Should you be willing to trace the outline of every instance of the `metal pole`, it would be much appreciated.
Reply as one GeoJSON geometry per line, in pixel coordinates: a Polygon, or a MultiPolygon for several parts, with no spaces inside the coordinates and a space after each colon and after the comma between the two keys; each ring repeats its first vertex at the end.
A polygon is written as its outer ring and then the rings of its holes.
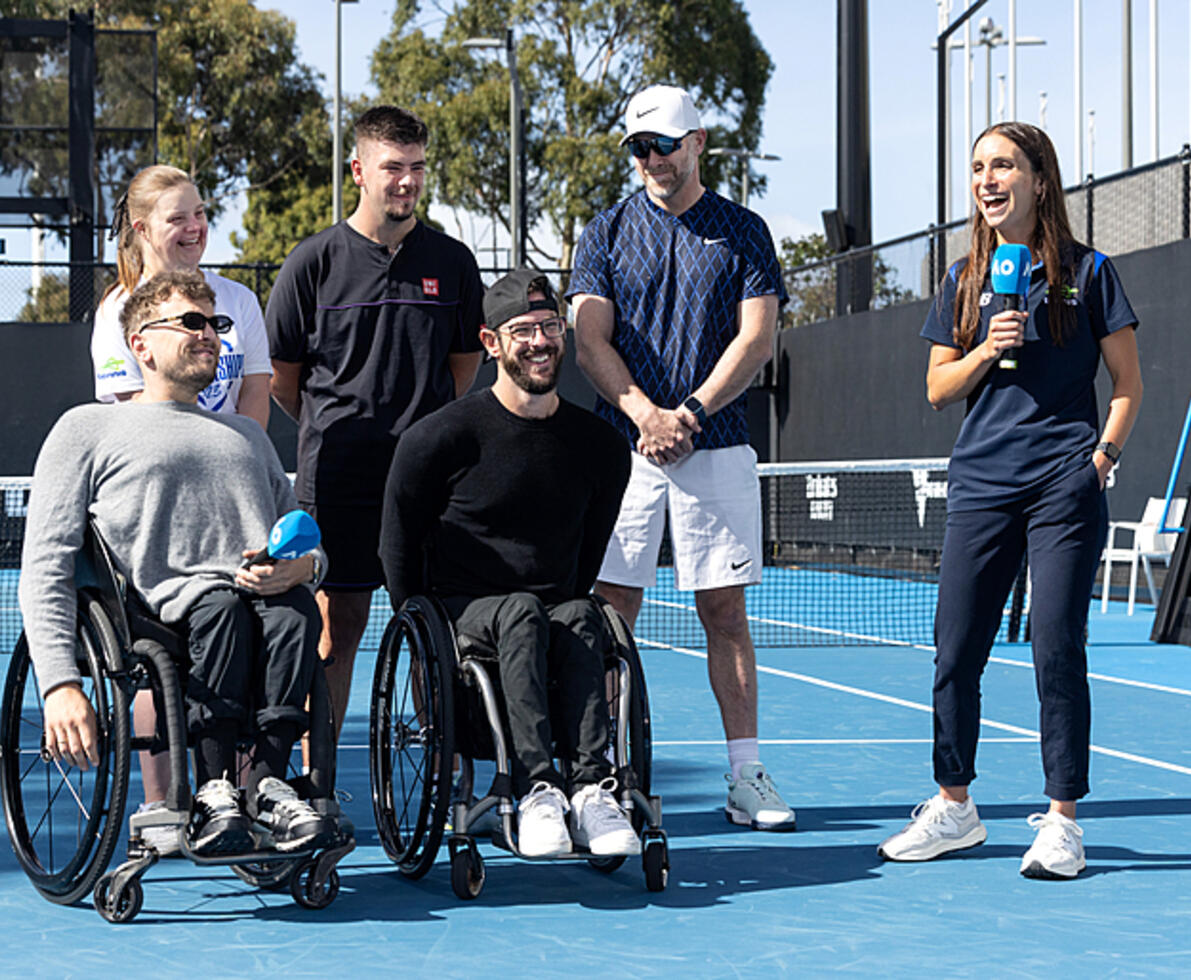
{"type": "Polygon", "coordinates": [[[742,202],[744,207],[748,208],[750,194],[749,177],[749,160],[748,156],[741,156],[742,169],[741,188],[742,202]]]}
{"type": "Polygon", "coordinates": [[[1132,27],[1131,0],[1122,0],[1122,169],[1131,169],[1133,164],[1132,75],[1132,27]]]}
{"type": "Polygon", "coordinates": [[[338,223],[342,217],[342,173],[343,167],[341,125],[341,49],[342,45],[341,0],[335,0],[336,35],[335,52],[335,78],[333,108],[333,223],[338,223]]]}
{"type": "MultiPolygon", "coordinates": [[[[973,144],[972,93],[972,68],[971,21],[967,20],[964,24],[964,45],[963,49],[964,79],[964,152],[969,153],[973,144]]],[[[974,206],[974,197],[969,193],[965,193],[964,197],[967,202],[967,217],[971,217],[974,206]]],[[[965,0],[965,11],[970,7],[971,0],[965,0]]]]}
{"type": "Polygon", "coordinates": [[[506,28],[506,51],[510,76],[510,224],[511,246],[510,264],[514,270],[524,265],[524,240],[522,236],[521,165],[522,122],[521,117],[521,95],[517,67],[513,28],[506,28]]]}
{"type": "Polygon", "coordinates": [[[1082,0],[1074,0],[1074,77],[1073,81],[1074,93],[1074,157],[1075,167],[1073,176],[1077,179],[1082,179],[1083,173],[1083,52],[1082,29],[1082,0]]]}
{"type": "Polygon", "coordinates": [[[992,84],[991,61],[991,55],[994,45],[991,37],[985,42],[986,46],[986,120],[985,127],[986,129],[991,125],[992,119],[992,84]]]}
{"type": "Polygon", "coordinates": [[[1150,62],[1149,71],[1150,93],[1150,159],[1157,161],[1159,153],[1159,92],[1158,88],[1159,74],[1158,25],[1158,9],[1157,0],[1150,0],[1149,9],[1150,20],[1149,31],[1150,62]]]}
{"type": "Polygon", "coordinates": [[[1017,112],[1016,84],[1017,70],[1017,61],[1016,0],[1009,0],[1008,11],[1008,118],[1015,121],[1018,117],[1017,112]]]}

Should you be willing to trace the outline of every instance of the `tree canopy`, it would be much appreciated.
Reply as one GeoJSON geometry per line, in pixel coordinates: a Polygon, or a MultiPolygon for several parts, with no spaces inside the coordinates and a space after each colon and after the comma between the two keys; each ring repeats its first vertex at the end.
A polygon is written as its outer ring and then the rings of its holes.
{"type": "MultiPolygon", "coordinates": [[[[410,107],[425,119],[432,135],[428,150],[429,190],[441,204],[496,217],[508,227],[509,78],[504,58],[463,48],[462,41],[476,37],[503,37],[507,26],[515,31],[517,64],[524,94],[527,170],[526,202],[531,230],[544,219],[562,253],[547,255],[545,243],[530,241],[530,250],[551,262],[568,265],[580,227],[624,195],[633,170],[618,142],[624,109],[632,93],[653,82],[679,84],[692,92],[709,132],[710,143],[755,149],[760,138],[765,89],[773,68],[739,0],[462,0],[454,5],[437,36],[420,27],[418,0],[398,0],[390,29],[372,54],[372,77],[383,100],[410,107]]],[[[738,168],[704,156],[704,180],[713,187],[738,168]]]]}

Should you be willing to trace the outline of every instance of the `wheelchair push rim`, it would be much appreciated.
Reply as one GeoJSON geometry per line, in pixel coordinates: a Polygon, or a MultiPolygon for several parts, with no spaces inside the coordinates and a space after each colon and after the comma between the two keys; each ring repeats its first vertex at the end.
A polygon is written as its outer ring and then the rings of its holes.
{"type": "Polygon", "coordinates": [[[107,868],[122,831],[129,773],[129,697],[109,668],[122,663],[115,631],[99,601],[83,594],[76,632],[76,656],[85,693],[98,719],[100,764],[85,771],[51,759],[44,750],[44,706],[31,665],[27,641],[23,633],[11,658],[0,713],[0,788],[10,840],[19,863],[36,889],[47,899],[58,904],[73,904],[90,893],[97,879],[107,868]]]}
{"type": "Polygon", "coordinates": [[[390,623],[381,644],[374,677],[370,724],[370,764],[373,805],[379,837],[386,853],[406,876],[417,879],[426,873],[434,863],[441,841],[449,805],[451,766],[454,753],[452,678],[452,643],[444,617],[429,600],[411,599],[390,623]]]}

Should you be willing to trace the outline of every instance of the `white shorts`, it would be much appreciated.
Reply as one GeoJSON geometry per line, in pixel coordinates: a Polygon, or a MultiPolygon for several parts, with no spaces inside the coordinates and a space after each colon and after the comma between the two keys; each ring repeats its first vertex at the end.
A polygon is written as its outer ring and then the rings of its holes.
{"type": "Polygon", "coordinates": [[[760,583],[763,565],[760,492],[755,453],[749,445],[696,451],[676,463],[658,466],[634,451],[632,455],[632,473],[598,579],[619,586],[647,588],[655,585],[657,562],[668,508],[676,587],[684,592],[760,583]]]}

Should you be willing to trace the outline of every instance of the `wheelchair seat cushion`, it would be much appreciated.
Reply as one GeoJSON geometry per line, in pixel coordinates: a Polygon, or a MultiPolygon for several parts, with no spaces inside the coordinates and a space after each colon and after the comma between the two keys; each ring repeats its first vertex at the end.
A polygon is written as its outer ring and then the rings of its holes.
{"type": "Polygon", "coordinates": [[[184,634],[162,623],[153,616],[138,597],[130,594],[127,609],[128,622],[133,639],[148,639],[159,643],[175,660],[188,661],[188,644],[184,634]]]}

